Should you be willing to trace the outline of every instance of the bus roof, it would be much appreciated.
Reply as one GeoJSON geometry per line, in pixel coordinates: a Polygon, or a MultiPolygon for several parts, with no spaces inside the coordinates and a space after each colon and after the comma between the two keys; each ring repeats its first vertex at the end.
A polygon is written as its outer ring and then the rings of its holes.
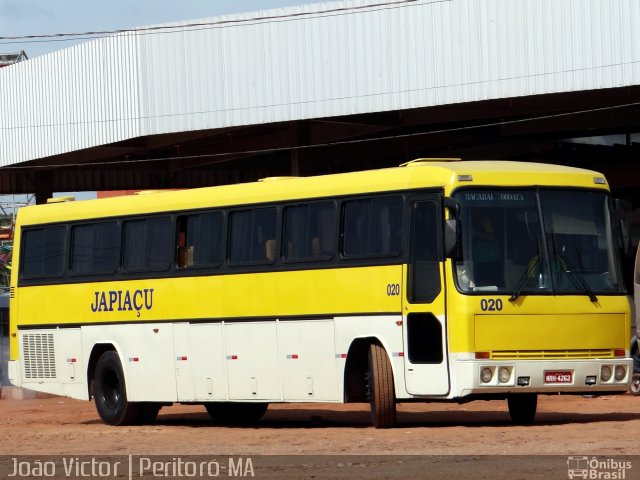
{"type": "Polygon", "coordinates": [[[608,189],[602,174],[588,170],[555,165],[507,161],[459,161],[455,159],[418,159],[398,167],[310,177],[273,177],[257,182],[152,193],[144,195],[112,197],[103,199],[52,203],[21,208],[19,216],[19,224],[36,224],[126,215],[176,211],[221,206],[232,206],[276,201],[328,197],[365,193],[424,188],[441,188],[447,195],[459,187],[485,186],[506,187],[539,186],[566,186],[584,188],[608,189]]]}

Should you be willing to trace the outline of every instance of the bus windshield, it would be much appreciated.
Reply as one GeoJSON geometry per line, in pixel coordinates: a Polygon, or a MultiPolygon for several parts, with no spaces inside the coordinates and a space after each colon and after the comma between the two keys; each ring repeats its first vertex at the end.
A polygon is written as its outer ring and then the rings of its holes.
{"type": "Polygon", "coordinates": [[[464,293],[491,291],[514,295],[535,293],[586,294],[593,298],[595,294],[620,293],[624,288],[615,254],[608,196],[606,192],[581,190],[533,189],[463,189],[453,195],[460,206],[460,220],[462,235],[462,256],[456,262],[457,287],[464,293]]]}

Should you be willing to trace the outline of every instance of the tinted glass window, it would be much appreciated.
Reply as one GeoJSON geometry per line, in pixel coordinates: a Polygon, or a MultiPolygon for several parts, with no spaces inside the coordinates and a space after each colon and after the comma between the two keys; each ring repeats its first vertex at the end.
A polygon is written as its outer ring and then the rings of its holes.
{"type": "Polygon", "coordinates": [[[252,210],[237,211],[230,214],[230,235],[229,258],[231,262],[245,264],[268,263],[275,261],[278,255],[278,250],[276,240],[277,208],[261,208],[252,210]]]}
{"type": "Polygon", "coordinates": [[[22,272],[25,278],[30,278],[54,276],[59,276],[63,274],[64,268],[63,261],[64,257],[65,227],[47,227],[25,231],[22,235],[23,249],[22,272]]]}
{"type": "Polygon", "coordinates": [[[71,265],[71,272],[78,274],[93,274],[110,273],[114,272],[117,265],[117,250],[118,234],[116,222],[110,222],[97,224],[76,226],[72,228],[71,265]]]}
{"type": "Polygon", "coordinates": [[[545,294],[551,291],[577,294],[620,292],[625,291],[619,269],[607,192],[551,189],[466,189],[456,192],[455,197],[460,206],[460,223],[462,235],[462,258],[456,261],[456,271],[459,289],[470,292],[497,291],[509,294],[545,294]]]}
{"type": "Polygon", "coordinates": [[[172,231],[170,218],[166,217],[128,221],[123,223],[123,266],[125,270],[133,271],[140,270],[162,270],[168,268],[172,255],[172,231]]]}
{"type": "Polygon", "coordinates": [[[287,207],[284,212],[284,238],[285,259],[291,261],[302,261],[325,260],[331,259],[334,255],[336,239],[336,209],[334,204],[329,203],[287,207]]]}
{"type": "Polygon", "coordinates": [[[436,201],[416,201],[411,203],[410,238],[410,256],[408,281],[408,297],[411,302],[418,303],[430,303],[437,297],[440,291],[440,252],[438,231],[441,231],[442,221],[439,217],[439,212],[436,201]]]}
{"type": "Polygon", "coordinates": [[[348,257],[371,257],[396,256],[400,254],[402,249],[402,222],[403,202],[401,197],[384,197],[380,198],[348,201],[344,204],[343,232],[344,236],[343,242],[343,254],[348,257]]]}
{"type": "Polygon", "coordinates": [[[220,265],[222,259],[223,229],[223,213],[209,213],[178,217],[178,233],[177,266],[183,268],[220,265]]]}

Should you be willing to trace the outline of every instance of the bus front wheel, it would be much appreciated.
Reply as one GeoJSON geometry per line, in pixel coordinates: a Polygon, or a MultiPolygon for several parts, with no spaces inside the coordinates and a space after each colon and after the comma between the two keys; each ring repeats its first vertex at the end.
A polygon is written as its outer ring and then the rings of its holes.
{"type": "Polygon", "coordinates": [[[371,416],[374,427],[379,428],[388,428],[394,426],[396,419],[396,409],[393,376],[390,362],[384,348],[376,344],[372,344],[369,349],[368,362],[367,387],[371,409],[371,416]]]}
{"type": "Polygon", "coordinates": [[[537,394],[533,393],[528,393],[524,394],[516,394],[508,396],[507,400],[509,413],[513,421],[517,423],[532,423],[536,414],[537,406],[537,394]]]}
{"type": "Polygon", "coordinates": [[[138,420],[140,411],[140,405],[136,403],[131,403],[127,399],[124,374],[119,356],[115,351],[107,351],[101,355],[96,365],[94,379],[94,386],[93,388],[96,408],[99,415],[104,422],[110,425],[122,425],[133,424],[138,420]]]}

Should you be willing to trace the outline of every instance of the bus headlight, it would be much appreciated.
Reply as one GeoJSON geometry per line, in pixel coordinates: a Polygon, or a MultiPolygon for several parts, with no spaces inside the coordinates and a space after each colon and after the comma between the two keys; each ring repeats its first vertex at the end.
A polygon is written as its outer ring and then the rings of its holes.
{"type": "Polygon", "coordinates": [[[493,371],[492,369],[488,367],[484,367],[481,371],[480,376],[481,381],[484,383],[489,383],[491,380],[493,376],[493,371]]]}
{"type": "Polygon", "coordinates": [[[601,368],[601,374],[600,376],[602,381],[606,382],[610,380],[611,379],[612,371],[610,366],[604,365],[601,368]]]}
{"type": "Polygon", "coordinates": [[[499,371],[498,372],[498,379],[500,383],[508,383],[511,377],[511,372],[509,368],[505,367],[500,367],[499,371]]]}
{"type": "Polygon", "coordinates": [[[622,365],[616,365],[614,371],[614,376],[616,381],[621,381],[625,378],[626,374],[626,368],[622,365]]]}

